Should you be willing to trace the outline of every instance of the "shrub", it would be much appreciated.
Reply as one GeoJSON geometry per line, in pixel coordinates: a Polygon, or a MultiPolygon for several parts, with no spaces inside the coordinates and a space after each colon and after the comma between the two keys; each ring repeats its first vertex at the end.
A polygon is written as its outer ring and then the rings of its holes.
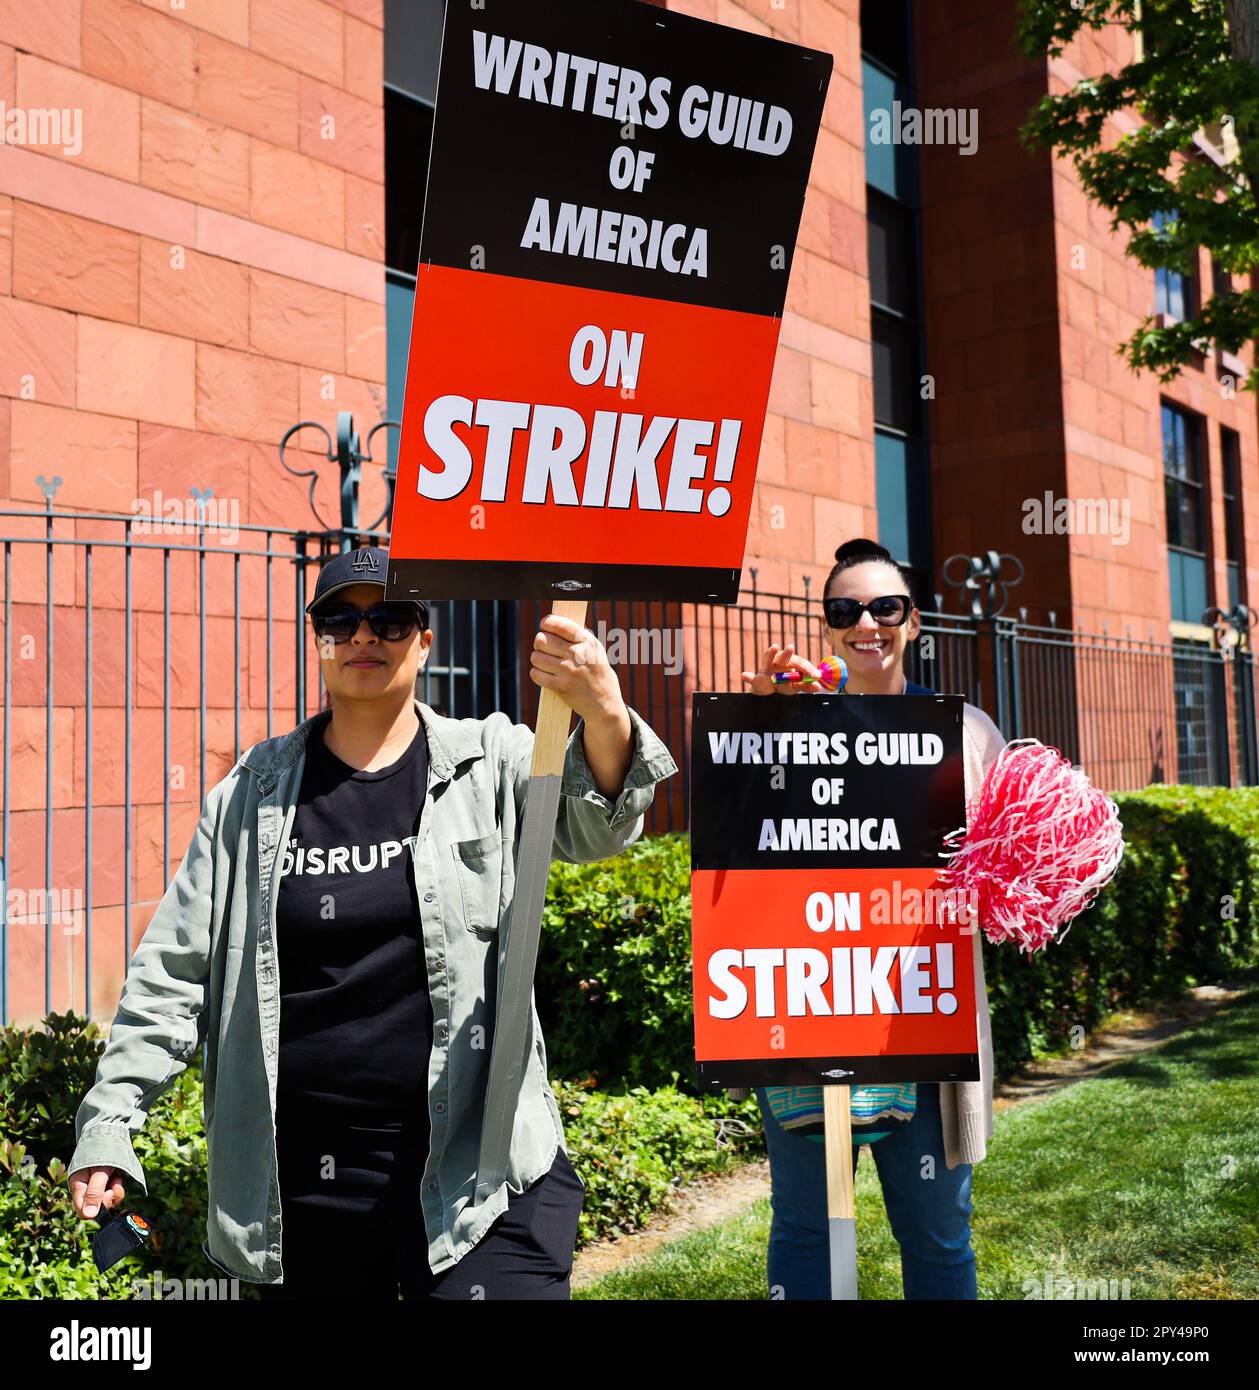
{"type": "Polygon", "coordinates": [[[125,1206],[140,1211],[154,1228],[150,1242],[102,1276],[91,1255],[91,1238],[99,1225],[79,1219],[71,1203],[65,1167],[75,1148],[74,1112],[92,1083],[104,1040],[96,1025],[70,1013],[48,1016],[39,1029],[0,1028],[0,1298],[115,1298],[129,1296],[132,1280],[148,1280],[160,1269],[163,1278],[200,1278],[222,1275],[201,1253],[207,1197],[200,1074],[195,1066],[182,1073],[154,1106],[133,1146],[147,1178],[148,1197],[126,1177],[125,1206]]]}
{"type": "Polygon", "coordinates": [[[724,1095],[699,1100],[670,1085],[653,1091],[641,1086],[617,1095],[596,1091],[583,1084],[553,1083],[563,1120],[569,1157],[587,1189],[579,1227],[579,1245],[609,1235],[620,1235],[641,1227],[652,1213],[663,1207],[674,1190],[697,1175],[725,1170],[747,1156],[765,1150],[756,1101],[734,1102],[724,1095]]]}
{"type": "Polygon", "coordinates": [[[638,841],[616,858],[592,864],[552,863],[534,988],[552,1074],[567,1077],[595,1076],[600,1081],[656,1088],[677,1083],[693,1094],[692,985],[690,953],[690,840],[683,832],[638,841]]]}

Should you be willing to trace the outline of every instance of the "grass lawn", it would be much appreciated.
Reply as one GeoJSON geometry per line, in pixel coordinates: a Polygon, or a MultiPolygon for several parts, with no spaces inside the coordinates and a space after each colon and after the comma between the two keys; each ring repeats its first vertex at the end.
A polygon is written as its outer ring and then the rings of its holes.
{"type": "MultiPolygon", "coordinates": [[[[1054,1281],[1115,1280],[1136,1299],[1256,1299],[1259,1291],[1259,990],[1251,990],[1221,1012],[1148,1053],[1116,1063],[1098,1076],[998,1114],[988,1157],[975,1168],[972,1227],[981,1299],[1024,1299],[1027,1280],[1044,1293],[1047,1276],[1054,1281]]],[[[680,1240],[575,1292],[582,1299],[744,1300],[768,1298],[765,1259],[770,1217],[767,1199],[738,1217],[680,1240]]],[[[860,1298],[900,1299],[899,1251],[887,1222],[874,1163],[868,1154],[859,1162],[856,1184],[860,1298]]],[[[1075,1296],[1057,1281],[1050,1286],[1057,1298],[1075,1296]]]]}

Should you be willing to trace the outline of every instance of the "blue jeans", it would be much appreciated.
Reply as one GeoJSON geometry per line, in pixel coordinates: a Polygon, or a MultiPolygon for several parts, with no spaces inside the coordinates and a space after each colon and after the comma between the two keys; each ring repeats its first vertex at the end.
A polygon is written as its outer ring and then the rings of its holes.
{"type": "MultiPolygon", "coordinates": [[[[900,1247],[904,1299],[977,1299],[975,1260],[970,1244],[972,1165],[946,1167],[937,1084],[918,1084],[916,1112],[910,1121],[888,1120],[882,1126],[892,1128],[886,1138],[853,1147],[854,1172],[861,1148],[872,1149],[890,1224],[900,1247]],[[934,1159],[934,1177],[924,1177],[924,1158],[934,1159]]],[[[772,1219],[768,1258],[768,1279],[771,1290],[780,1289],[779,1297],[796,1300],[830,1300],[830,1287],[824,1144],[781,1127],[771,1112],[763,1089],[756,1089],[770,1157],[772,1219]]]]}

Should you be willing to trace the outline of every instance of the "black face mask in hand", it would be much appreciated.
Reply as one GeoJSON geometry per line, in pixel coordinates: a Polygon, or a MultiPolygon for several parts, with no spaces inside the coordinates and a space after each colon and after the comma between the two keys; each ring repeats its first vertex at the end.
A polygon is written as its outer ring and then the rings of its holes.
{"type": "Polygon", "coordinates": [[[143,1218],[133,1213],[108,1210],[101,1217],[101,1226],[92,1239],[93,1255],[99,1271],[103,1273],[134,1250],[141,1247],[151,1236],[151,1228],[143,1218]]]}

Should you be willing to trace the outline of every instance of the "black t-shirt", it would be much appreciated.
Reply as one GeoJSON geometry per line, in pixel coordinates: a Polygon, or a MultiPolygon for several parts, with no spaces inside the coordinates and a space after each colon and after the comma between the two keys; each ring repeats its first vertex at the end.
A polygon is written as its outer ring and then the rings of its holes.
{"type": "Polygon", "coordinates": [[[281,1008],[276,1112],[298,1123],[305,1120],[427,1129],[427,1076],[432,1039],[432,1013],[414,878],[414,844],[427,787],[428,749],[422,721],[410,746],[394,764],[376,771],[358,771],[336,757],[322,740],[330,715],[322,716],[311,731],[290,841],[280,857],[276,926],[281,1008]]]}

